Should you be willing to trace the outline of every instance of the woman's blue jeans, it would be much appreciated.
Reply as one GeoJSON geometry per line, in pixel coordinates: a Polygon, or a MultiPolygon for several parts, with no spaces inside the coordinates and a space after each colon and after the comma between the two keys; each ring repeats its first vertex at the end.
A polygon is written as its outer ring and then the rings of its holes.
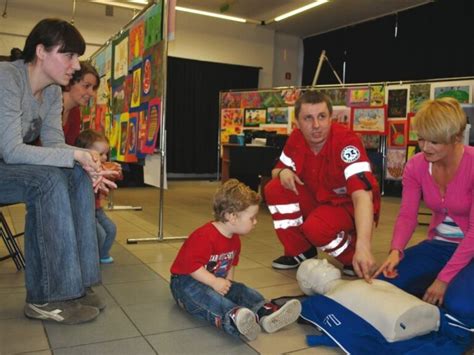
{"type": "MultiPolygon", "coordinates": [[[[393,284],[409,293],[421,298],[429,287],[434,281],[441,270],[449,260],[457,248],[457,244],[435,240],[426,240],[418,244],[405,250],[403,258],[397,268],[399,276],[391,280],[382,276],[380,278],[393,284]]],[[[470,260],[472,261],[466,266],[453,278],[448,287],[444,297],[443,308],[449,313],[462,321],[471,327],[474,327],[474,303],[473,299],[474,291],[474,260],[470,260]]]]}
{"type": "Polygon", "coordinates": [[[80,166],[76,165],[72,168],[60,168],[48,166],[6,164],[0,160],[0,203],[25,203],[27,209],[25,228],[25,256],[26,260],[25,281],[27,293],[26,302],[39,304],[72,299],[82,296],[85,288],[100,282],[100,274],[95,215],[94,195],[90,178],[80,166]]]}
{"type": "Polygon", "coordinates": [[[115,224],[106,214],[103,208],[97,208],[95,213],[96,217],[97,227],[97,233],[99,252],[99,257],[102,259],[110,257],[109,253],[113,243],[116,237],[116,233],[117,229],[115,224]]]}
{"type": "Polygon", "coordinates": [[[238,337],[240,334],[232,321],[230,316],[234,310],[240,307],[247,307],[255,313],[264,305],[265,301],[262,295],[255,290],[237,282],[232,282],[232,286],[227,294],[223,296],[215,291],[210,287],[194,279],[188,275],[172,275],[170,286],[174,298],[179,306],[195,317],[206,321],[217,328],[222,328],[226,333],[238,337]]]}

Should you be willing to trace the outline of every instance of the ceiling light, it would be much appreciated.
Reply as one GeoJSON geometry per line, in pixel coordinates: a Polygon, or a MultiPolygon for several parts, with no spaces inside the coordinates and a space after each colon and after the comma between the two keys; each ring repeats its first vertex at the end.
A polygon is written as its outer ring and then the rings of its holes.
{"type": "Polygon", "coordinates": [[[282,20],[300,13],[305,11],[323,4],[328,2],[330,0],[318,0],[314,2],[284,14],[277,17],[274,20],[278,22],[282,20]]]}
{"type": "Polygon", "coordinates": [[[148,0],[128,0],[128,2],[139,4],[147,5],[148,4],[148,0]]]}
{"type": "Polygon", "coordinates": [[[107,0],[88,0],[92,3],[100,4],[104,5],[108,5],[116,7],[125,8],[131,9],[140,10],[143,8],[143,5],[122,3],[122,2],[107,0]]]}
{"type": "Polygon", "coordinates": [[[222,19],[234,21],[244,23],[248,22],[247,21],[246,19],[237,17],[224,15],[216,13],[198,10],[179,6],[176,6],[176,10],[179,11],[208,16],[222,19]]]}

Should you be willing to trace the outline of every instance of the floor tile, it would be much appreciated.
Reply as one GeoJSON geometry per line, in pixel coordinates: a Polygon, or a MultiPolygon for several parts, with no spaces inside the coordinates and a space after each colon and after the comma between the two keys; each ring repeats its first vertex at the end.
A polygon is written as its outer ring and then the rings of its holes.
{"type": "Polygon", "coordinates": [[[237,268],[235,272],[235,280],[242,282],[249,286],[254,288],[258,287],[275,286],[280,285],[291,284],[295,282],[295,280],[286,276],[273,271],[267,268],[261,268],[245,270],[240,270],[237,268]]]}
{"type": "Polygon", "coordinates": [[[138,331],[119,306],[107,306],[94,321],[78,325],[70,326],[49,322],[45,322],[45,326],[52,349],[68,347],[120,339],[136,337],[140,335],[138,331]]]}
{"type": "Polygon", "coordinates": [[[104,285],[115,283],[119,283],[139,281],[152,280],[156,280],[160,277],[145,265],[124,265],[102,264],[101,268],[102,272],[102,281],[104,285]]]}
{"type": "Polygon", "coordinates": [[[0,297],[2,305],[0,309],[0,319],[23,318],[23,310],[25,303],[26,293],[24,289],[16,288],[18,289],[10,289],[10,291],[2,294],[0,291],[0,297]]]}
{"type": "Polygon", "coordinates": [[[113,341],[93,344],[54,350],[54,355],[88,355],[92,354],[109,355],[128,355],[132,354],[137,355],[155,355],[156,353],[148,343],[142,337],[134,338],[113,341]]]}
{"type": "Polygon", "coordinates": [[[172,266],[173,261],[169,260],[171,261],[166,261],[159,263],[147,263],[148,268],[149,267],[158,274],[165,280],[169,282],[171,274],[170,270],[171,264],[172,266]]]}
{"type": "Polygon", "coordinates": [[[178,354],[182,355],[219,354],[234,355],[259,354],[244,342],[236,338],[230,336],[212,327],[204,327],[172,332],[149,336],[146,337],[157,352],[161,355],[173,355],[178,354]]]}
{"type": "Polygon", "coordinates": [[[33,352],[49,349],[48,341],[41,321],[31,320],[24,318],[15,319],[0,320],[0,354],[15,354],[25,352],[33,352]]]}
{"type": "Polygon", "coordinates": [[[157,280],[109,284],[105,285],[105,287],[115,300],[121,305],[152,303],[171,299],[171,294],[168,283],[160,278],[155,279],[157,280]]]}

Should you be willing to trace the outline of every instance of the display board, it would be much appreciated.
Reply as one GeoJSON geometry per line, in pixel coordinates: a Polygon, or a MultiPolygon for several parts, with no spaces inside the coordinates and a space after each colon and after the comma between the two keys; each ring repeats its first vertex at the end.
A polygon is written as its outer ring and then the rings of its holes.
{"type": "Polygon", "coordinates": [[[252,91],[226,91],[220,93],[220,144],[228,143],[230,135],[240,135],[245,130],[260,130],[273,131],[283,134],[290,134],[296,125],[294,107],[296,101],[306,90],[318,90],[324,92],[331,98],[333,105],[332,121],[339,123],[358,133],[367,149],[377,149],[385,155],[383,170],[384,180],[401,180],[404,166],[408,158],[414,153],[417,142],[417,137],[412,125],[414,116],[424,101],[444,97],[453,97],[463,105],[473,103],[474,78],[464,78],[460,80],[435,80],[428,82],[396,83],[351,84],[332,86],[300,87],[256,90],[252,91]]]}
{"type": "Polygon", "coordinates": [[[100,85],[96,96],[82,111],[82,129],[91,128],[105,133],[109,140],[110,146],[110,159],[122,162],[135,162],[154,152],[160,127],[161,103],[163,99],[163,53],[164,43],[162,39],[163,7],[162,1],[156,1],[110,40],[90,58],[91,62],[97,69],[100,77],[100,85]]]}

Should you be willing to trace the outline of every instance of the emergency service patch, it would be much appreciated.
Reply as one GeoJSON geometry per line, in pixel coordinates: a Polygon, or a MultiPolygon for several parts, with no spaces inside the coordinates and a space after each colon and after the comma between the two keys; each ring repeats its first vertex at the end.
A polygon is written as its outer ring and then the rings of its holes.
{"type": "Polygon", "coordinates": [[[358,149],[354,146],[351,145],[344,148],[341,153],[341,159],[346,163],[351,163],[358,160],[360,157],[360,153],[358,149]]]}

